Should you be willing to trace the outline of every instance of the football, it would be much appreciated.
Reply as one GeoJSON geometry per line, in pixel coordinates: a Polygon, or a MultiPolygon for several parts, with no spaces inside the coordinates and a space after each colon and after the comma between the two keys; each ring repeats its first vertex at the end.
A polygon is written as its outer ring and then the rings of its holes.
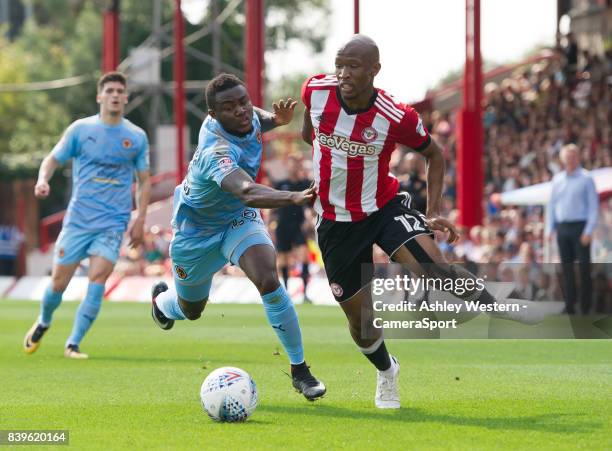
{"type": "Polygon", "coordinates": [[[200,393],[201,403],[204,410],[213,420],[223,422],[239,422],[247,420],[254,411],[257,405],[258,396],[256,384],[249,374],[244,370],[234,367],[222,367],[211,372],[203,382],[200,393]]]}

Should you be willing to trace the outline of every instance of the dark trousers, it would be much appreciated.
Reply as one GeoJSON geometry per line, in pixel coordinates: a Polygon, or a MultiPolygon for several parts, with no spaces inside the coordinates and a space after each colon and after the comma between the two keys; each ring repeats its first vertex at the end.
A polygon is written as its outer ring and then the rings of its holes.
{"type": "Polygon", "coordinates": [[[14,276],[15,275],[16,263],[16,259],[4,259],[0,258],[0,275],[10,276],[14,276]]]}
{"type": "Polygon", "coordinates": [[[575,313],[574,306],[576,299],[575,272],[575,264],[576,258],[579,262],[580,284],[580,300],[581,312],[585,314],[589,313],[591,306],[592,289],[591,274],[590,245],[584,247],[580,242],[580,237],[586,224],[585,220],[576,222],[568,222],[560,223],[557,229],[557,240],[562,264],[564,296],[567,313],[571,314],[575,313]]]}

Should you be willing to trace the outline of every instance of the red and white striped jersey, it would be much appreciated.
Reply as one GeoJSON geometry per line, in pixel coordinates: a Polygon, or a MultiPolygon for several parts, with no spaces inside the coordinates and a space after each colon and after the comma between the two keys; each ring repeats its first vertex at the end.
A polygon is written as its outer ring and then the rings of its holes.
{"type": "Polygon", "coordinates": [[[302,88],[302,100],[309,112],[313,128],[313,172],[318,195],[313,208],[326,219],[346,222],[362,220],[381,208],[395,196],[399,188],[399,182],[389,171],[390,157],[398,142],[420,152],[430,144],[430,136],[417,112],[412,107],[395,101],[392,96],[377,88],[368,109],[350,112],[341,99],[336,76],[321,74],[307,79],[302,88]]]}

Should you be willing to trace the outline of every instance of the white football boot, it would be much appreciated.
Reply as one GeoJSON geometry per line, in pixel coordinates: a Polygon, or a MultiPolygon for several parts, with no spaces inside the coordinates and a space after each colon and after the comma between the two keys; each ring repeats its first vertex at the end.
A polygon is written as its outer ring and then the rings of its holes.
{"type": "Polygon", "coordinates": [[[382,409],[400,409],[400,398],[397,384],[400,370],[400,365],[396,358],[390,355],[391,363],[391,367],[385,371],[377,371],[377,386],[375,400],[376,407],[382,409]]]}
{"type": "Polygon", "coordinates": [[[537,302],[519,299],[513,299],[509,298],[497,304],[506,304],[508,307],[508,311],[503,311],[491,312],[489,316],[517,322],[528,325],[535,325],[541,323],[546,317],[541,305],[537,302]]]}

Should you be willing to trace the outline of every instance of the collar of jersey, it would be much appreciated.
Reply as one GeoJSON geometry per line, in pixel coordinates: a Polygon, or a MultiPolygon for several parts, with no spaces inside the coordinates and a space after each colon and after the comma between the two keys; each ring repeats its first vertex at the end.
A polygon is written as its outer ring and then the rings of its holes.
{"type": "Polygon", "coordinates": [[[346,105],[343,100],[341,94],[339,87],[337,85],[336,90],[336,95],[340,104],[343,109],[348,115],[360,114],[366,112],[372,108],[377,98],[378,94],[378,90],[374,87],[374,92],[368,104],[365,108],[353,110],[346,105]]]}
{"type": "Polygon", "coordinates": [[[120,127],[124,124],[124,120],[126,120],[122,117],[121,121],[117,124],[113,125],[105,123],[101,118],[100,114],[98,113],[96,116],[99,124],[106,128],[113,129],[120,127]]]}

